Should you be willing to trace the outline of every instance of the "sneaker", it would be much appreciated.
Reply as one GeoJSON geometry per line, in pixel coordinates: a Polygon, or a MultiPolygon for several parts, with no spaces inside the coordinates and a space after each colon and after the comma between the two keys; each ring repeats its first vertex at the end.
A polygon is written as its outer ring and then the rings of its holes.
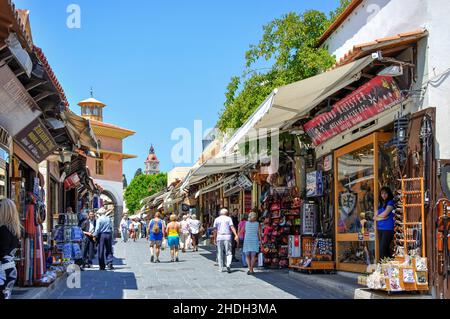
{"type": "Polygon", "coordinates": [[[231,268],[229,267],[227,267],[227,272],[230,273],[231,273],[231,268]]]}
{"type": "Polygon", "coordinates": [[[111,263],[108,267],[109,270],[114,270],[115,269],[113,265],[111,263]]]}
{"type": "Polygon", "coordinates": [[[160,260],[158,259],[157,258],[156,263],[160,263],[160,260]]]}
{"type": "Polygon", "coordinates": [[[175,261],[178,262],[179,262],[179,258],[177,257],[175,261]]]}
{"type": "Polygon", "coordinates": [[[151,256],[151,261],[149,262],[154,263],[154,256],[151,256]]]}

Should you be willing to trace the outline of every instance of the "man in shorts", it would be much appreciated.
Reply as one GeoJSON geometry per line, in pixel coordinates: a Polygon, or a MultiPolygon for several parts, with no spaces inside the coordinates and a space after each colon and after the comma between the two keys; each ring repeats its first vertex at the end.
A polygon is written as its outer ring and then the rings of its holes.
{"type": "Polygon", "coordinates": [[[159,258],[163,237],[165,237],[165,226],[164,222],[160,218],[160,214],[161,213],[157,212],[154,217],[149,223],[147,239],[151,240],[150,241],[151,263],[155,262],[159,263],[160,262],[159,258]]]}

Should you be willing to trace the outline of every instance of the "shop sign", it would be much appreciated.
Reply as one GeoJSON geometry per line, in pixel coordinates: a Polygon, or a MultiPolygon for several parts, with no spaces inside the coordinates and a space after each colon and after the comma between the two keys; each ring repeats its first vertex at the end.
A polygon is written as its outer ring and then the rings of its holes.
{"type": "Polygon", "coordinates": [[[64,186],[66,190],[68,190],[79,186],[81,183],[80,179],[77,173],[75,173],[71,175],[64,181],[64,186]]]}
{"type": "Polygon", "coordinates": [[[41,113],[36,103],[23,86],[8,66],[6,65],[0,67],[0,126],[4,127],[9,133],[10,135],[14,137],[28,125],[36,119],[41,113]]]}
{"type": "Polygon", "coordinates": [[[330,112],[323,113],[308,122],[304,126],[305,131],[310,137],[315,145],[319,145],[331,138],[350,128],[364,121],[373,117],[397,104],[401,101],[401,94],[399,89],[394,80],[391,76],[377,76],[364,85],[335,104],[330,112]]]}
{"type": "Polygon", "coordinates": [[[39,163],[46,159],[57,147],[57,146],[51,135],[43,123],[38,119],[34,121],[24,129],[16,135],[15,139],[18,144],[38,163],[39,163]]]}
{"type": "Polygon", "coordinates": [[[251,211],[252,207],[252,193],[250,192],[245,192],[244,198],[245,202],[245,213],[249,213],[251,211]]]}
{"type": "Polygon", "coordinates": [[[327,172],[332,170],[333,157],[331,154],[324,157],[323,168],[324,171],[327,172]]]}

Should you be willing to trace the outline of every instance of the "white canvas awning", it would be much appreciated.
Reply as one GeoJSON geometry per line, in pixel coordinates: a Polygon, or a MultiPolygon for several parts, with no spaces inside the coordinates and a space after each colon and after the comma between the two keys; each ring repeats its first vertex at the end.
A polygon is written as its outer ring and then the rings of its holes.
{"type": "Polygon", "coordinates": [[[241,171],[257,163],[253,159],[237,156],[230,156],[226,157],[218,156],[205,162],[197,168],[192,170],[185,179],[183,183],[179,189],[182,191],[186,189],[191,185],[195,184],[199,182],[210,175],[219,174],[232,173],[241,171]]]}
{"type": "Polygon", "coordinates": [[[201,189],[195,194],[195,198],[197,198],[202,194],[203,194],[214,191],[233,182],[237,180],[236,174],[233,174],[233,175],[225,177],[201,189]]]}
{"type": "Polygon", "coordinates": [[[325,99],[343,88],[360,79],[362,70],[374,61],[371,55],[330,71],[275,89],[246,122],[231,138],[224,146],[221,150],[221,155],[231,154],[235,146],[251,134],[251,129],[278,129],[287,127],[306,114],[325,99]]]}

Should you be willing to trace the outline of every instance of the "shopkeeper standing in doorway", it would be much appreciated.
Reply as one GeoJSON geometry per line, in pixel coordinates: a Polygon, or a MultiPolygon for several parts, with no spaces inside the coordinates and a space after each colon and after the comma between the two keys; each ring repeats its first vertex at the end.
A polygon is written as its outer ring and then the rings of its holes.
{"type": "Polygon", "coordinates": [[[395,204],[393,194],[389,187],[383,187],[380,191],[378,212],[374,219],[377,223],[378,236],[379,258],[380,260],[386,258],[391,257],[391,244],[393,240],[394,234],[394,214],[395,204]]]}

